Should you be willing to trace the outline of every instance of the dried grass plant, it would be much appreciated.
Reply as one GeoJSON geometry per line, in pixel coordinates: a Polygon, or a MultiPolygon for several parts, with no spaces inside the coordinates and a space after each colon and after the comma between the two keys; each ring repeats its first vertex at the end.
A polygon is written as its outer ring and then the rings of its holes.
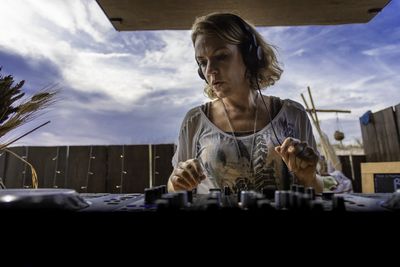
{"type": "MultiPolygon", "coordinates": [[[[32,184],[33,188],[38,188],[38,180],[36,172],[32,165],[21,157],[7,148],[11,144],[35,130],[44,125],[44,124],[30,131],[7,142],[2,141],[7,136],[11,135],[12,131],[25,124],[32,121],[40,115],[42,110],[46,108],[55,102],[55,97],[58,91],[54,86],[49,86],[42,89],[29,98],[24,98],[25,94],[22,90],[25,80],[19,82],[14,85],[14,79],[12,75],[4,76],[0,74],[0,151],[5,151],[15,156],[25,163],[28,164],[32,172],[32,184]]],[[[4,184],[0,184],[0,187],[4,187],[4,184]]]]}

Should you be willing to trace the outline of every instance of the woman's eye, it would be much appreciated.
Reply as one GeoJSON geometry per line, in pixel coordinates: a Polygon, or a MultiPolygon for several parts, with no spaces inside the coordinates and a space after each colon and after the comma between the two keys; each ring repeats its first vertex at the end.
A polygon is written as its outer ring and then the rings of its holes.
{"type": "Polygon", "coordinates": [[[208,64],[207,63],[203,61],[199,61],[199,65],[200,67],[204,67],[208,64]]]}
{"type": "Polygon", "coordinates": [[[223,60],[228,56],[224,54],[220,54],[222,55],[217,55],[216,58],[218,60],[223,60]]]}

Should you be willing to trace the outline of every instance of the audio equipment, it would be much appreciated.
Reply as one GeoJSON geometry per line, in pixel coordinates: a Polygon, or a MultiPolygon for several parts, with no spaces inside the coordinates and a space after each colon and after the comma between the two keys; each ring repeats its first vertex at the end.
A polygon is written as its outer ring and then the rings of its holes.
{"type": "Polygon", "coordinates": [[[206,212],[211,211],[255,212],[262,213],[279,212],[283,213],[300,212],[400,212],[400,191],[393,193],[364,194],[356,193],[336,194],[332,192],[324,192],[320,195],[316,195],[313,188],[305,188],[300,185],[292,185],[291,189],[286,191],[275,190],[274,188],[265,188],[261,192],[249,191],[241,191],[233,194],[228,187],[221,189],[211,189],[208,194],[197,194],[193,191],[184,191],[173,193],[166,193],[166,185],[145,189],[144,193],[111,194],[107,193],[78,193],[71,189],[6,189],[0,190],[0,210],[39,210],[61,210],[75,212],[143,212],[194,211],[206,212]]]}

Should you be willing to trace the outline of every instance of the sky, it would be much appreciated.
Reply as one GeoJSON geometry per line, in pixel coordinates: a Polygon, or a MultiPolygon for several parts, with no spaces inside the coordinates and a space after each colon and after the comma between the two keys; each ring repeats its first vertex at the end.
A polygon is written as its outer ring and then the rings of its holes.
{"type": "MultiPolygon", "coordinates": [[[[126,144],[159,144],[176,142],[183,117],[189,109],[208,101],[203,92],[204,83],[198,76],[189,30],[120,32],[115,30],[95,0],[0,0],[2,12],[0,19],[0,62],[2,76],[13,75],[15,82],[25,80],[24,90],[28,96],[47,86],[56,86],[59,90],[56,103],[46,109],[42,115],[31,122],[0,138],[0,142],[8,141],[50,119],[51,123],[28,135],[14,144],[20,146],[99,145],[126,144]]],[[[345,132],[344,144],[354,144],[362,141],[359,117],[369,110],[375,112],[400,103],[400,20],[398,16],[400,9],[400,0],[393,1],[368,23],[331,26],[256,27],[263,37],[277,48],[278,58],[284,69],[281,79],[273,86],[266,89],[263,94],[292,99],[303,104],[300,93],[307,95],[307,86],[311,88],[316,107],[322,109],[340,109],[351,110],[351,114],[318,113],[322,129],[334,144],[333,134],[336,129],[345,132]]]]}

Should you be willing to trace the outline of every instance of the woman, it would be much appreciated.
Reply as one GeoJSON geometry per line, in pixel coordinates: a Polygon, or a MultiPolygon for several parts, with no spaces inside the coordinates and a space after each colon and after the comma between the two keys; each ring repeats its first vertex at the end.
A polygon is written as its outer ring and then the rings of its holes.
{"type": "Polygon", "coordinates": [[[276,97],[262,95],[259,89],[272,85],[279,79],[282,71],[278,64],[274,51],[262,38],[255,28],[236,15],[227,13],[214,13],[197,19],[192,28],[192,40],[195,51],[195,57],[199,67],[199,76],[206,81],[205,93],[212,101],[190,110],[186,115],[181,127],[177,150],[173,158],[174,169],[168,181],[168,191],[191,190],[197,187],[197,193],[208,193],[210,188],[221,188],[228,186],[232,191],[245,190],[260,190],[267,186],[275,185],[277,189],[286,189],[294,182],[309,187],[314,187],[317,193],[322,191],[322,184],[315,174],[318,157],[311,126],[304,108],[299,103],[289,100],[282,100],[276,97]]]}

